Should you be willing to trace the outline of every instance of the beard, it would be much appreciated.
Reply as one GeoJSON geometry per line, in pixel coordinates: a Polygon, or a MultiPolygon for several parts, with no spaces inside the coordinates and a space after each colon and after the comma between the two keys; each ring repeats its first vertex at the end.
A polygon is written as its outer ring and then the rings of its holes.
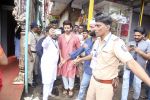
{"type": "Polygon", "coordinates": [[[72,31],[67,31],[69,30],[65,31],[66,34],[68,34],[72,31]]]}
{"type": "Polygon", "coordinates": [[[53,35],[52,38],[52,39],[57,40],[58,38],[58,36],[57,35],[53,35]]]}
{"type": "Polygon", "coordinates": [[[139,41],[143,40],[143,38],[137,39],[139,38],[135,38],[136,43],[137,42],[141,42],[139,41]]]}
{"type": "Polygon", "coordinates": [[[93,32],[90,32],[90,36],[92,36],[92,37],[96,36],[96,35],[95,31],[91,31],[93,32]]]}

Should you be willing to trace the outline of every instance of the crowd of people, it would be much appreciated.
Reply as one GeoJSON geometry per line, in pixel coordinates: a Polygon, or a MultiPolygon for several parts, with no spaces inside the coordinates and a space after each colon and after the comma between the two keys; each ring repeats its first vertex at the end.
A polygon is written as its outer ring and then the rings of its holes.
{"type": "Polygon", "coordinates": [[[128,96],[129,88],[133,86],[134,92],[133,96],[133,100],[138,100],[140,96],[141,86],[142,81],[147,84],[146,93],[148,100],[150,100],[150,90],[149,88],[150,84],[150,80],[149,76],[150,70],[149,62],[150,58],[150,43],[146,37],[146,33],[144,28],[139,26],[134,29],[134,41],[132,41],[127,44],[123,43],[125,42],[117,36],[111,33],[111,29],[112,21],[111,17],[102,14],[95,16],[95,20],[90,21],[90,30],[87,30],[86,25],[77,25],[73,26],[69,20],[65,20],[63,23],[63,28],[57,28],[58,23],[59,22],[55,20],[51,22],[51,24],[44,29],[44,32],[42,32],[40,27],[34,21],[31,25],[31,30],[28,35],[29,35],[28,48],[28,80],[29,86],[34,87],[34,81],[33,76],[35,76],[35,79],[41,79],[43,86],[43,100],[48,100],[49,96],[55,97],[52,93],[53,86],[57,76],[61,76],[63,87],[64,88],[62,92],[64,96],[72,98],[74,94],[75,80],[76,76],[80,76],[80,88],[76,100],[84,100],[86,95],[86,100],[112,100],[114,93],[114,89],[118,87],[119,82],[118,73],[118,67],[121,61],[124,65],[124,71],[122,89],[122,93],[121,100],[127,100],[128,96]],[[86,94],[87,90],[87,96],[86,94]]]}

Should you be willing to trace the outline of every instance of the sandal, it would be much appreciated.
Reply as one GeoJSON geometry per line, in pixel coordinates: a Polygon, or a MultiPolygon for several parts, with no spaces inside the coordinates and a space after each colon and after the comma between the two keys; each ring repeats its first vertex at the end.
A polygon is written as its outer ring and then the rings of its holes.
{"type": "Polygon", "coordinates": [[[144,99],[148,99],[148,97],[146,96],[140,96],[140,98],[144,99]]]}
{"type": "Polygon", "coordinates": [[[66,95],[68,94],[68,90],[66,89],[63,90],[63,95],[67,96],[66,95]]]}
{"type": "Polygon", "coordinates": [[[71,91],[70,89],[68,94],[70,98],[73,97],[74,93],[72,88],[71,91]]]}

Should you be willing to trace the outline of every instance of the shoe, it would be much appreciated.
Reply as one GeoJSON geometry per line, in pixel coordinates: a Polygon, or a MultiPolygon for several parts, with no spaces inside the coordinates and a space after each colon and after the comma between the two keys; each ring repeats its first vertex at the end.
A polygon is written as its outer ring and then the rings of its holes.
{"type": "Polygon", "coordinates": [[[57,96],[59,96],[59,91],[58,87],[54,86],[56,87],[53,87],[52,91],[52,95],[53,94],[57,96]]]}
{"type": "Polygon", "coordinates": [[[57,96],[53,94],[49,95],[49,96],[54,98],[55,97],[57,96]]]}
{"type": "Polygon", "coordinates": [[[141,96],[139,97],[143,99],[147,99],[149,98],[145,95],[146,96],[141,96]]]}
{"type": "Polygon", "coordinates": [[[68,94],[68,90],[66,89],[63,90],[63,95],[67,96],[68,94]]]}
{"type": "Polygon", "coordinates": [[[68,93],[68,95],[71,99],[74,95],[73,89],[70,89],[68,93]]]}
{"type": "Polygon", "coordinates": [[[132,89],[131,87],[130,92],[134,92],[133,87],[132,89]]]}
{"type": "Polygon", "coordinates": [[[139,99],[134,99],[134,98],[131,100],[137,100],[139,99]]]}
{"type": "Polygon", "coordinates": [[[28,83],[28,86],[32,88],[35,88],[36,86],[34,84],[28,83]]]}

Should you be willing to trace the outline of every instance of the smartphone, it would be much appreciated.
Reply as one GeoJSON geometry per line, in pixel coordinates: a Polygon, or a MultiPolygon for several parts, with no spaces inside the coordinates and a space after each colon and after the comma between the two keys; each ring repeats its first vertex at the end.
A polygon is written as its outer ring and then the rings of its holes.
{"type": "Polygon", "coordinates": [[[130,48],[134,48],[136,46],[132,44],[131,43],[130,48]]]}

